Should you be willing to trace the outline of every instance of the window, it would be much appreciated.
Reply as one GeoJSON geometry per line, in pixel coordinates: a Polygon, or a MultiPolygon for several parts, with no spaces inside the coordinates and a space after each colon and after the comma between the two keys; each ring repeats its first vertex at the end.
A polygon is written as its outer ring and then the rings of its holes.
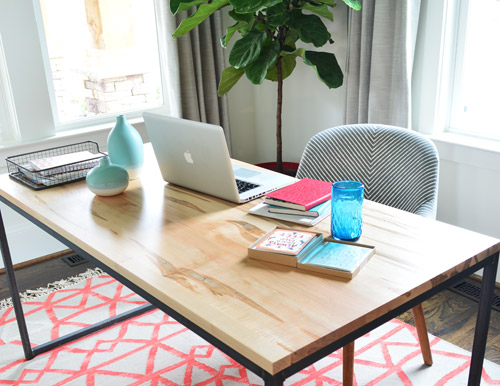
{"type": "Polygon", "coordinates": [[[0,100],[0,120],[5,127],[4,104],[18,123],[9,125],[12,130],[8,137],[1,135],[0,140],[0,149],[6,146],[36,142],[46,139],[70,138],[59,132],[82,128],[75,133],[83,135],[89,127],[106,128],[114,122],[116,115],[124,113],[129,119],[141,117],[143,109],[165,104],[169,108],[166,92],[166,56],[168,40],[165,35],[166,24],[162,2],[157,0],[17,0],[0,2],[0,35],[2,39],[6,71],[0,71],[0,99],[7,95],[7,102],[0,100]],[[119,101],[106,92],[114,89],[122,97],[119,101]],[[153,82],[138,82],[139,77],[153,82]],[[109,84],[110,77],[115,83],[109,84]]]}
{"type": "Polygon", "coordinates": [[[0,37],[0,141],[3,143],[7,143],[15,141],[20,138],[18,124],[16,117],[15,110],[12,100],[13,100],[10,86],[10,82],[7,69],[3,47],[1,36],[0,37]]]}
{"type": "Polygon", "coordinates": [[[500,0],[462,0],[460,4],[456,40],[455,65],[452,83],[451,101],[449,119],[449,131],[462,134],[472,135],[489,139],[500,140],[500,109],[498,91],[500,87],[500,48],[500,0]]]}
{"type": "Polygon", "coordinates": [[[159,106],[163,103],[154,7],[153,0],[39,0],[42,25],[39,32],[42,37],[42,51],[45,55],[45,66],[56,126],[64,126],[65,123],[89,117],[133,111],[159,106]]]}

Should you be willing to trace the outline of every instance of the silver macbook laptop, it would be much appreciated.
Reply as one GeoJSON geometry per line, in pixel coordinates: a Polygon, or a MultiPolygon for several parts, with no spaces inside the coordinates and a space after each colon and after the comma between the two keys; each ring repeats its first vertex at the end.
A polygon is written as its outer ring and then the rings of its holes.
{"type": "Polygon", "coordinates": [[[143,115],[146,128],[164,180],[171,183],[237,203],[247,202],[295,181],[292,177],[275,173],[263,171],[258,171],[243,167],[231,162],[222,128],[219,126],[171,117],[146,111],[143,115]]]}

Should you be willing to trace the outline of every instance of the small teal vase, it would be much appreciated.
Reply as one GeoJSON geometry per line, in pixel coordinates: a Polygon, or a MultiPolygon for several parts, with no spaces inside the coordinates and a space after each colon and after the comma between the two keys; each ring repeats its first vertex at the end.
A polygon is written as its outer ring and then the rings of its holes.
{"type": "Polygon", "coordinates": [[[100,164],[89,172],[86,177],[86,182],[89,189],[95,194],[101,196],[112,196],[120,194],[128,187],[129,181],[129,175],[126,169],[118,165],[111,164],[109,157],[104,157],[100,160],[100,164]]]}
{"type": "Polygon", "coordinates": [[[138,178],[140,175],[144,161],[144,149],[142,139],[140,135],[134,127],[128,123],[124,115],[118,115],[115,126],[111,131],[108,137],[107,144],[108,155],[112,164],[119,165],[125,168],[127,171],[131,180],[138,178]]]}

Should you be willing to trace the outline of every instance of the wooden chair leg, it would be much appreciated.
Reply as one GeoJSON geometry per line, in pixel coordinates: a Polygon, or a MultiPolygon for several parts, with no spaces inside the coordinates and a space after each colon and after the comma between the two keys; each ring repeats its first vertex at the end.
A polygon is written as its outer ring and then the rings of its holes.
{"type": "Polygon", "coordinates": [[[422,304],[420,304],[412,309],[413,315],[417,331],[420,346],[423,358],[425,364],[429,366],[433,364],[432,356],[430,346],[426,323],[423,309],[422,304]]]}
{"type": "Polygon", "coordinates": [[[354,348],[355,346],[354,341],[343,347],[343,386],[353,386],[354,368],[354,348]]]}
{"type": "MultiPolygon", "coordinates": [[[[422,304],[420,304],[412,309],[413,315],[415,321],[419,342],[421,349],[424,363],[429,366],[433,364],[426,324],[422,304]]],[[[343,347],[343,386],[353,386],[354,378],[354,350],[355,346],[354,341],[343,347]]]]}

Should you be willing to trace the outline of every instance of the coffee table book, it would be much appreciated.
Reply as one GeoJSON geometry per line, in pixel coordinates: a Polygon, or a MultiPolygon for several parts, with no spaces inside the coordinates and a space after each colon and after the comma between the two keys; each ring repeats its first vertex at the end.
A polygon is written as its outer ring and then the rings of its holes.
{"type": "Polygon", "coordinates": [[[297,266],[297,258],[302,256],[313,248],[320,244],[323,239],[323,233],[306,231],[282,227],[275,227],[251,245],[248,249],[248,256],[252,258],[285,265],[295,267],[297,266]]]}
{"type": "Polygon", "coordinates": [[[298,268],[304,270],[317,272],[346,279],[352,279],[369,260],[376,250],[374,246],[336,240],[331,238],[324,238],[322,233],[304,231],[291,228],[275,227],[251,245],[248,249],[248,256],[251,258],[298,268]]]}

